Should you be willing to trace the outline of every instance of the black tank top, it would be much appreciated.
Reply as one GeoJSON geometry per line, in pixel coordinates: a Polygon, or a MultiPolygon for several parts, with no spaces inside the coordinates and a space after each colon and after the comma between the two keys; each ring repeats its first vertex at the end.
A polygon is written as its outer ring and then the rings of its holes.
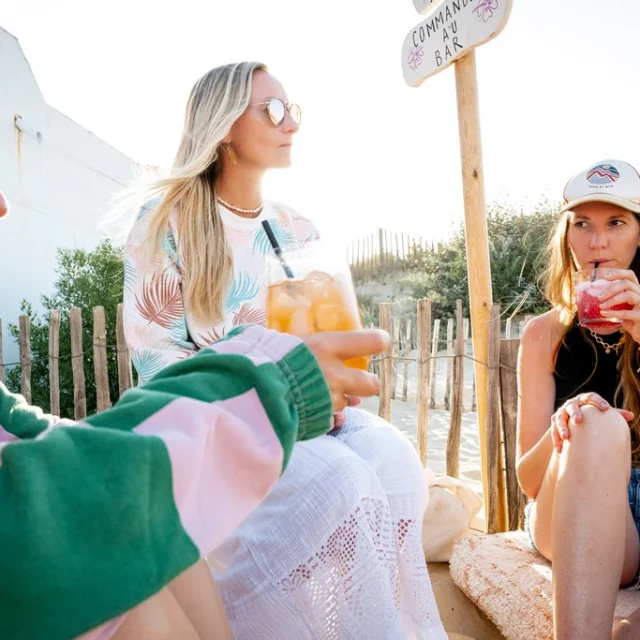
{"type": "MultiPolygon", "coordinates": [[[[617,366],[620,355],[611,350],[607,355],[605,348],[597,343],[590,334],[588,330],[582,328],[576,323],[567,332],[558,350],[554,374],[556,389],[556,398],[555,405],[556,409],[567,400],[585,392],[597,392],[613,406],[622,405],[622,397],[615,403],[615,394],[619,381],[619,374],[617,366]]],[[[601,335],[602,340],[608,344],[615,344],[621,339],[621,333],[617,332],[609,335],[601,335]]]]}

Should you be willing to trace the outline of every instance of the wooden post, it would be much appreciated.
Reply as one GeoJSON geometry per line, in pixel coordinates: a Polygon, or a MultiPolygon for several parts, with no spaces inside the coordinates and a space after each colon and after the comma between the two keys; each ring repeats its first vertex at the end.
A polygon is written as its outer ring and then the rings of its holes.
{"type": "MultiPolygon", "coordinates": [[[[478,403],[478,418],[484,495],[488,495],[489,490],[486,439],[488,424],[488,373],[489,325],[492,301],[491,275],[484,188],[475,47],[479,46],[498,35],[506,26],[512,7],[512,0],[502,0],[498,2],[459,3],[461,10],[456,17],[457,27],[466,36],[448,59],[442,57],[442,43],[438,37],[417,42],[416,33],[428,33],[432,28],[436,34],[439,28],[433,17],[444,5],[437,3],[430,7],[430,2],[414,0],[414,6],[419,13],[427,11],[426,17],[421,24],[407,33],[402,47],[402,65],[404,80],[411,86],[417,87],[426,79],[455,63],[455,76],[465,216],[465,232],[473,343],[478,403]]],[[[497,496],[500,503],[498,523],[501,530],[506,529],[506,502],[504,493],[497,496]]]]}
{"type": "Polygon", "coordinates": [[[119,385],[119,396],[121,397],[127,389],[132,388],[132,373],[130,353],[127,346],[124,332],[123,311],[123,306],[121,302],[117,308],[116,338],[117,348],[118,377],[119,385]]]}
{"type": "Polygon", "coordinates": [[[501,411],[505,449],[505,461],[508,507],[508,530],[513,531],[523,526],[524,510],[526,499],[520,488],[515,471],[516,465],[517,440],[516,436],[517,424],[517,378],[516,374],[519,340],[507,339],[501,341],[500,360],[500,387],[501,411]]]}
{"type": "Polygon", "coordinates": [[[105,410],[111,406],[109,386],[107,350],[105,314],[104,307],[100,306],[94,308],[93,315],[94,324],[93,329],[93,342],[94,364],[97,410],[99,412],[105,410]]]}
{"type": "Polygon", "coordinates": [[[409,359],[411,355],[411,335],[412,325],[410,317],[406,322],[406,327],[404,351],[405,362],[404,363],[403,389],[402,394],[402,400],[407,403],[408,397],[408,389],[409,367],[409,359]]]}
{"type": "MultiPolygon", "coordinates": [[[[464,344],[463,351],[465,358],[468,353],[468,348],[470,336],[470,322],[468,318],[464,318],[464,344]]],[[[476,392],[475,385],[475,381],[472,375],[472,382],[471,405],[470,410],[475,412],[476,408],[476,401],[475,396],[476,392]]],[[[463,390],[464,388],[464,375],[463,377],[463,390]]],[[[464,390],[463,392],[463,398],[464,396],[464,390]]]]}
{"type": "Polygon", "coordinates": [[[48,351],[49,373],[49,380],[50,390],[49,388],[50,410],[51,414],[57,416],[61,416],[59,378],[59,339],[61,316],[59,309],[50,312],[49,323],[49,344],[48,351]]]}
{"type": "MultiPolygon", "coordinates": [[[[391,387],[393,375],[391,355],[392,357],[392,347],[390,346],[382,355],[381,370],[380,381],[381,379],[379,406],[379,416],[390,422],[391,414],[391,387]]],[[[379,303],[380,328],[391,335],[392,331],[391,303],[379,303]]]]}
{"type": "Polygon", "coordinates": [[[510,341],[511,337],[512,325],[512,318],[508,317],[506,321],[505,332],[505,339],[510,341]]]}
{"type": "Polygon", "coordinates": [[[429,404],[430,408],[435,409],[436,405],[436,368],[438,355],[440,331],[440,319],[436,319],[434,322],[432,344],[431,350],[430,375],[430,402],[429,404]]]}
{"type": "Polygon", "coordinates": [[[453,318],[449,318],[447,322],[447,328],[446,337],[447,335],[446,352],[447,357],[446,362],[446,375],[444,401],[445,410],[450,410],[450,404],[453,368],[454,343],[453,336],[453,332],[454,322],[453,318]]]}
{"type": "Polygon", "coordinates": [[[396,398],[397,381],[398,377],[399,363],[397,359],[400,353],[400,318],[398,317],[393,321],[393,325],[392,362],[392,385],[391,398],[395,400],[396,398]]]}
{"type": "Polygon", "coordinates": [[[86,396],[86,388],[84,368],[82,327],[82,313],[80,308],[72,308],[69,313],[71,340],[72,371],[74,388],[74,416],[76,420],[84,419],[87,415],[86,396]]]}
{"type": "Polygon", "coordinates": [[[384,230],[381,228],[379,228],[378,231],[379,248],[380,264],[381,266],[384,262],[384,230]]]}
{"type": "Polygon", "coordinates": [[[431,301],[427,299],[422,299],[417,301],[417,349],[418,369],[417,396],[418,414],[417,418],[418,436],[418,452],[423,465],[427,465],[428,437],[428,427],[431,360],[430,356],[431,340],[431,301]]]}
{"type": "Polygon", "coordinates": [[[453,365],[453,382],[452,389],[450,423],[446,451],[446,472],[448,476],[459,477],[459,462],[463,406],[463,388],[464,382],[463,378],[464,372],[463,368],[464,348],[464,323],[462,315],[462,301],[457,299],[456,308],[456,335],[453,365]]]}
{"type": "Polygon", "coordinates": [[[477,392],[476,387],[475,372],[472,378],[472,394],[471,411],[476,413],[477,409],[477,392]]]}
{"type": "MultiPolygon", "coordinates": [[[[470,409],[473,413],[477,411],[477,394],[475,374],[475,370],[476,369],[472,368],[472,382],[471,401],[471,405],[470,409]]],[[[468,346],[470,335],[467,331],[470,330],[470,322],[465,331],[465,357],[467,356],[469,351],[468,346]]],[[[471,351],[471,355],[473,358],[473,346],[471,351]]],[[[471,362],[473,363],[473,359],[471,362]]]]}
{"type": "Polygon", "coordinates": [[[2,321],[0,318],[0,383],[4,383],[5,381],[3,351],[3,340],[2,325],[2,321]]]}
{"type": "Polygon", "coordinates": [[[30,317],[22,314],[19,318],[19,348],[21,368],[21,392],[28,404],[32,404],[31,383],[31,363],[30,340],[30,317]]]}
{"type": "Polygon", "coordinates": [[[485,503],[487,515],[486,527],[488,533],[495,533],[501,530],[500,517],[501,505],[499,500],[502,471],[500,451],[501,440],[500,407],[500,346],[501,342],[500,333],[500,304],[494,304],[492,308],[490,327],[490,338],[488,358],[488,420],[485,446],[487,457],[489,484],[489,490],[485,497],[485,503]]]}
{"type": "MultiPolygon", "coordinates": [[[[455,71],[465,214],[465,229],[471,314],[477,395],[483,487],[484,495],[488,495],[490,491],[486,448],[488,421],[487,387],[488,381],[488,372],[485,364],[488,360],[489,328],[492,299],[491,273],[484,189],[484,178],[480,129],[478,89],[475,50],[471,50],[462,58],[455,63],[455,71]]],[[[505,497],[499,496],[499,508],[498,529],[506,530],[505,497]]],[[[485,499],[485,513],[488,522],[488,504],[485,499]]]]}

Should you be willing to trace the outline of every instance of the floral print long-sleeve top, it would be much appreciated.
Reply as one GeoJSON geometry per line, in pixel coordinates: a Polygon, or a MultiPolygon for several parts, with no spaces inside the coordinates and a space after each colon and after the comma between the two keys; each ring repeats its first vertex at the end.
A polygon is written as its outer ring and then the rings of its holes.
{"type": "Polygon", "coordinates": [[[183,274],[181,270],[180,240],[177,230],[177,211],[171,216],[164,242],[164,257],[149,262],[147,258],[147,225],[154,206],[153,202],[143,207],[128,238],[125,251],[124,328],[133,363],[142,383],[170,364],[194,354],[201,348],[210,344],[234,328],[249,323],[262,325],[266,323],[265,307],[266,287],[265,257],[272,249],[261,223],[267,219],[283,249],[292,248],[319,237],[317,231],[310,221],[287,207],[267,201],[260,215],[252,219],[241,218],[224,207],[219,207],[224,229],[232,251],[234,268],[234,276],[226,298],[224,320],[215,326],[199,324],[191,315],[185,312],[182,293],[183,274]]]}

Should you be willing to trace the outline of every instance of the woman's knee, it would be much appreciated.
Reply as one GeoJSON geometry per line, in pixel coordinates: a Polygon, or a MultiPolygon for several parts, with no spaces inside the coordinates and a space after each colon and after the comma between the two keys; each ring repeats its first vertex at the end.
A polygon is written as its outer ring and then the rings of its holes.
{"type": "Polygon", "coordinates": [[[344,437],[338,434],[338,438],[364,459],[382,464],[403,469],[405,473],[413,470],[422,473],[422,466],[414,446],[404,434],[391,424],[378,416],[356,409],[352,409],[346,412],[347,419],[344,437]],[[357,430],[350,431],[351,421],[363,426],[357,430]]]}
{"type": "Polygon", "coordinates": [[[617,410],[611,408],[606,411],[602,411],[589,405],[581,407],[583,418],[580,423],[570,425],[571,432],[570,441],[571,445],[568,449],[568,455],[572,455],[570,451],[579,452],[581,459],[600,461],[607,457],[612,457],[621,461],[628,461],[630,454],[630,431],[628,423],[617,410]]]}

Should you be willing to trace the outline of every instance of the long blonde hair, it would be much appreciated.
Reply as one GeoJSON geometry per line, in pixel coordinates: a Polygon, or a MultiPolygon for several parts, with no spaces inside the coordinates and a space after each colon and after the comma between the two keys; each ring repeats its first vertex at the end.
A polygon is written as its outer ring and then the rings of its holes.
{"type": "Polygon", "coordinates": [[[249,106],[254,72],[268,69],[264,64],[255,62],[242,62],[221,66],[210,70],[195,83],[188,98],[181,140],[169,177],[154,180],[137,189],[139,200],[160,199],[149,215],[147,243],[150,260],[163,251],[171,213],[176,210],[181,272],[183,276],[183,296],[187,310],[200,323],[213,325],[223,318],[225,296],[232,280],[233,270],[232,254],[224,233],[215,192],[215,181],[219,172],[222,145],[232,126],[249,106]]]}
{"type": "MultiPolygon", "coordinates": [[[[558,316],[563,328],[562,336],[554,355],[554,360],[566,334],[576,320],[576,311],[574,300],[574,288],[573,273],[577,269],[570,250],[568,238],[571,212],[567,211],[561,215],[551,235],[548,247],[548,263],[543,275],[544,288],[546,297],[558,312],[558,316]]],[[[635,466],[640,465],[640,383],[638,378],[639,357],[640,353],[636,341],[627,336],[623,345],[618,364],[620,375],[620,382],[616,391],[616,401],[622,398],[622,407],[634,413],[634,418],[630,425],[632,449],[632,461],[635,466]]],[[[640,279],[640,249],[637,251],[630,267],[640,279]]]]}

